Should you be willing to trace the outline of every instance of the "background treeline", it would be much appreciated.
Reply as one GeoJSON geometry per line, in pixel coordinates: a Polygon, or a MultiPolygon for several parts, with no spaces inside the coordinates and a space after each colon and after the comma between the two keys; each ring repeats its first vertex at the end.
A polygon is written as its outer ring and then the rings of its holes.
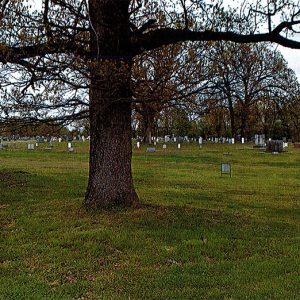
{"type": "MultiPolygon", "coordinates": [[[[256,134],[264,134],[269,137],[276,138],[286,137],[295,140],[300,140],[300,115],[299,84],[294,71],[288,68],[287,63],[281,54],[269,44],[236,44],[227,42],[191,43],[187,42],[173,45],[146,52],[135,58],[132,75],[133,109],[132,121],[133,137],[142,137],[145,142],[151,142],[153,136],[162,136],[167,135],[196,137],[201,136],[205,137],[214,136],[251,138],[256,134]]],[[[50,117],[30,120],[24,121],[26,110],[22,108],[25,114],[2,120],[1,126],[1,135],[75,135],[80,134],[89,135],[88,107],[89,101],[87,96],[83,96],[80,100],[82,107],[78,104],[79,99],[68,96],[62,88],[59,97],[67,102],[70,110],[66,116],[62,110],[58,112],[57,107],[66,105],[59,100],[50,117]]],[[[11,115],[10,102],[2,101],[2,115],[11,115]]],[[[50,87],[41,91],[41,98],[52,97],[52,90],[50,87]]],[[[37,102],[34,107],[32,103],[25,105],[33,111],[46,108],[37,102]]]]}
{"type": "Polygon", "coordinates": [[[142,136],[145,142],[149,142],[152,136],[176,135],[194,137],[201,136],[206,137],[210,136],[243,137],[250,138],[260,133],[273,138],[287,137],[296,140],[300,140],[300,117],[299,84],[294,72],[288,68],[287,63],[279,52],[268,44],[238,44],[218,42],[209,45],[205,44],[173,46],[147,54],[148,63],[136,64],[134,76],[136,77],[135,97],[140,100],[135,106],[133,118],[133,128],[135,136],[142,136]],[[166,59],[162,59],[163,54],[166,59]]]}

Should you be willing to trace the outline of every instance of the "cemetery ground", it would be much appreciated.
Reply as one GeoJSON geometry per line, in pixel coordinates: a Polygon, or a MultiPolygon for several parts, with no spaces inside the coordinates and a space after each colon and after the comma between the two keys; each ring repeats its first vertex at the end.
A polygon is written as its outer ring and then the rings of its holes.
{"type": "Polygon", "coordinates": [[[133,166],[135,185],[143,206],[138,209],[125,209],[88,213],[81,208],[88,176],[88,142],[75,142],[74,153],[68,153],[66,143],[55,143],[52,151],[44,151],[41,144],[36,150],[25,150],[27,144],[19,144],[0,151],[1,248],[0,253],[0,299],[200,299],[300,299],[300,150],[289,147],[288,152],[276,155],[252,148],[252,144],[221,145],[205,144],[201,150],[197,144],[183,144],[180,150],[170,144],[165,151],[160,144],[156,153],[146,153],[144,145],[141,150],[134,149],[133,166]],[[221,161],[232,163],[232,177],[220,174],[221,161]]]}

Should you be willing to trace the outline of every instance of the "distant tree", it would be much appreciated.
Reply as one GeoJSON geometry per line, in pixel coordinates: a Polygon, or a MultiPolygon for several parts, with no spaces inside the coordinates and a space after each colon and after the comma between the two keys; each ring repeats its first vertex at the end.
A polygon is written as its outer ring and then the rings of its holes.
{"type": "MultiPolygon", "coordinates": [[[[158,118],[161,111],[167,107],[188,107],[194,99],[195,95],[205,88],[204,75],[204,68],[201,60],[196,57],[195,52],[194,45],[190,43],[183,44],[177,44],[164,47],[151,51],[146,52],[138,57],[134,60],[132,80],[133,84],[132,87],[134,102],[134,111],[141,115],[143,124],[144,134],[144,140],[147,144],[152,142],[152,135],[154,128],[154,121],[158,118]]],[[[198,47],[204,49],[204,44],[198,47]]]]}
{"type": "Polygon", "coordinates": [[[32,137],[37,136],[54,136],[65,135],[69,134],[69,130],[67,128],[60,125],[53,121],[48,123],[39,122],[37,123],[31,123],[33,122],[25,123],[19,119],[10,119],[10,121],[0,124],[0,135],[7,136],[13,136],[15,135],[32,137]]]}
{"type": "MultiPolygon", "coordinates": [[[[262,99],[267,99],[278,105],[283,101],[286,101],[296,92],[298,83],[294,73],[287,66],[287,64],[281,54],[275,50],[271,50],[264,44],[239,44],[216,42],[215,45],[207,55],[211,66],[210,76],[208,79],[210,82],[210,87],[208,91],[208,99],[215,97],[216,106],[224,107],[228,109],[230,116],[231,130],[232,136],[237,136],[238,133],[242,136],[246,137],[251,135],[249,123],[251,119],[254,120],[252,113],[255,113],[254,107],[259,102],[261,103],[262,99]]],[[[264,104],[268,103],[265,100],[264,104]]]]}

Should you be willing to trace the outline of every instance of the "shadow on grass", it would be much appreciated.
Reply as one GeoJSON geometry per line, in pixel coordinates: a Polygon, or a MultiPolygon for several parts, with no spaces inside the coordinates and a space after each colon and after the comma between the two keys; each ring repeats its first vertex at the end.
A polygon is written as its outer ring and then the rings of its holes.
{"type": "Polygon", "coordinates": [[[299,272],[299,227],[292,223],[266,218],[259,219],[249,213],[223,209],[205,209],[189,205],[174,206],[145,204],[138,209],[115,209],[107,211],[87,212],[81,208],[84,190],[84,183],[81,176],[76,174],[65,178],[65,174],[48,176],[12,172],[10,179],[0,183],[5,184],[11,182],[20,183],[26,179],[26,190],[21,189],[18,185],[11,186],[11,198],[6,198],[0,217],[4,220],[1,260],[2,274],[0,281],[0,294],[5,299],[222,299],[230,298],[239,299],[249,298],[254,299],[293,299],[298,294],[299,272]],[[13,200],[18,197],[18,202],[13,200]]]}

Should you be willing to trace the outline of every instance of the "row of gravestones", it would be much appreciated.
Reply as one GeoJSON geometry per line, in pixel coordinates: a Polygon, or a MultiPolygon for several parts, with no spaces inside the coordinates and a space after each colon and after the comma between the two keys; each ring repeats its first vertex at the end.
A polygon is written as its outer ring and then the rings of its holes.
{"type": "Polygon", "coordinates": [[[64,138],[58,137],[60,138],[54,137],[47,137],[49,138],[40,137],[36,138],[36,141],[39,143],[49,142],[54,142],[58,141],[60,143],[66,141],[70,142],[70,141],[74,140],[81,141],[85,142],[86,140],[90,140],[90,137],[80,136],[76,136],[78,137],[70,138],[64,138]]]}
{"type": "MultiPolygon", "coordinates": [[[[255,135],[255,145],[258,147],[265,148],[266,146],[267,151],[276,152],[282,152],[284,148],[288,147],[288,143],[282,140],[273,140],[269,139],[267,143],[265,140],[265,135],[255,135]]],[[[226,139],[229,143],[230,144],[235,144],[235,139],[233,138],[228,138],[230,139],[226,139]]],[[[155,152],[155,148],[147,148],[147,152],[155,152]]],[[[201,146],[203,143],[203,139],[201,136],[198,141],[201,146]]],[[[137,144],[137,148],[140,149],[141,144],[138,140],[137,144]]],[[[241,137],[241,143],[243,144],[245,143],[245,139],[241,137]]],[[[179,142],[177,145],[177,149],[181,149],[181,145],[179,142]]],[[[164,145],[163,143],[163,149],[167,148],[166,142],[164,145]]],[[[220,140],[216,138],[214,142],[219,142],[220,140]]],[[[224,143],[225,139],[220,142],[224,143]]],[[[156,145],[156,142],[154,142],[154,145],[156,145]]]]}
{"type": "MultiPolygon", "coordinates": [[[[33,150],[36,148],[34,147],[39,147],[39,143],[32,144],[31,142],[31,144],[27,144],[27,150],[33,150]]],[[[68,141],[67,148],[69,152],[74,152],[74,147],[73,149],[72,144],[73,143],[69,142],[68,141]]],[[[49,142],[49,143],[48,147],[45,147],[44,150],[52,150],[53,144],[52,146],[52,142],[49,142]]]]}
{"type": "Polygon", "coordinates": [[[284,148],[286,148],[288,147],[288,143],[286,142],[286,138],[285,138],[282,140],[272,140],[270,137],[268,141],[266,141],[265,136],[266,135],[255,135],[255,144],[257,147],[266,148],[267,151],[274,152],[283,152],[284,148]]]}

